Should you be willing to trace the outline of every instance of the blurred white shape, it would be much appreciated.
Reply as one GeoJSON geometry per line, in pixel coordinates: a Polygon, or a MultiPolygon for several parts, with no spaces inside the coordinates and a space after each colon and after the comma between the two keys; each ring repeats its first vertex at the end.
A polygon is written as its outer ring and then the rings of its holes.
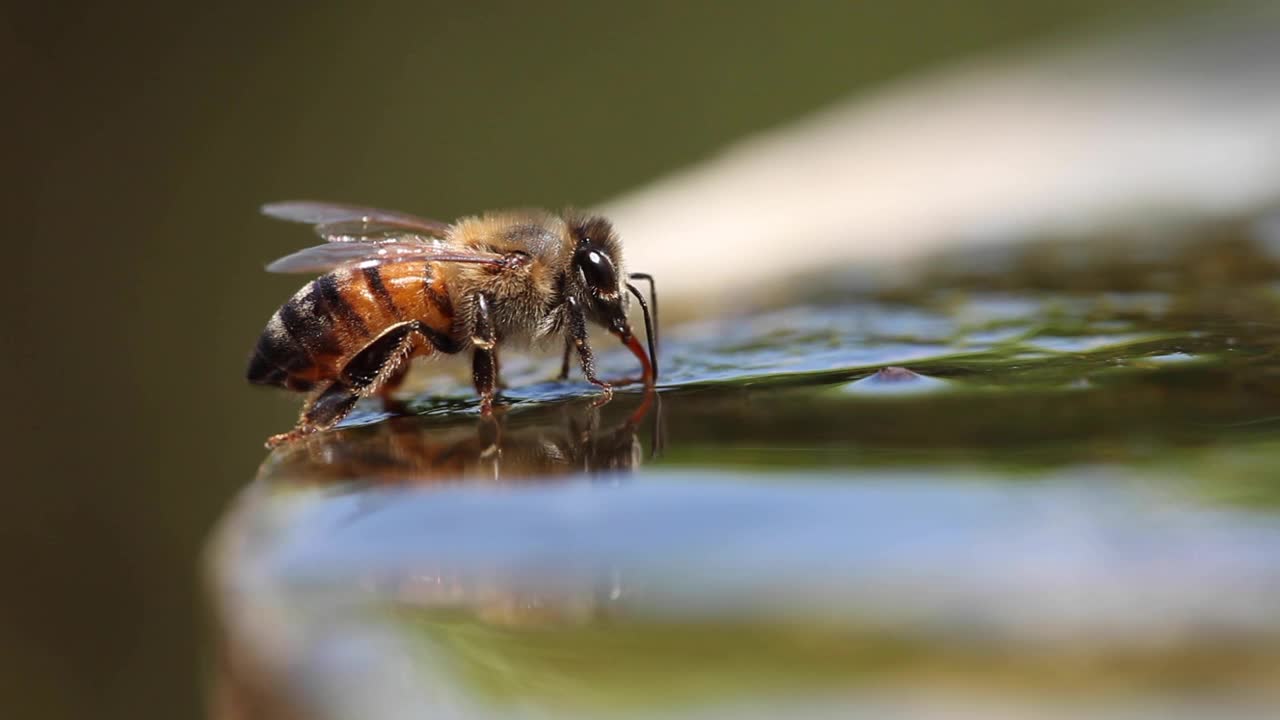
{"type": "Polygon", "coordinates": [[[945,69],[848,102],[810,118],[735,145],[719,157],[615,200],[605,208],[628,240],[629,266],[657,274],[667,295],[710,300],[790,274],[845,267],[860,261],[903,259],[943,247],[1047,233],[1074,234],[1133,224],[1164,227],[1176,221],[1249,210],[1280,196],[1280,7],[1273,4],[1233,4],[1222,12],[1139,33],[1096,38],[1084,45],[1016,57],[999,57],[945,69]]]}

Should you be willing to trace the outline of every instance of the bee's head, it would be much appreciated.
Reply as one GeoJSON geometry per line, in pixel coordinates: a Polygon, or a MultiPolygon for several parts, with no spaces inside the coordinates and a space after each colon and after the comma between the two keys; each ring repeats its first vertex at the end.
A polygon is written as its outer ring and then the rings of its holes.
{"type": "Polygon", "coordinates": [[[641,362],[646,383],[652,383],[656,377],[655,330],[643,298],[635,287],[627,282],[622,260],[621,245],[610,223],[605,218],[588,216],[570,219],[569,225],[574,247],[574,252],[568,285],[589,319],[607,328],[621,340],[641,362]],[[639,297],[645,316],[649,351],[647,355],[633,334],[628,318],[629,297],[624,289],[639,297]]]}
{"type": "Polygon", "coordinates": [[[632,334],[627,317],[628,297],[622,287],[623,271],[620,244],[609,221],[599,217],[587,217],[571,221],[574,246],[570,283],[575,286],[577,296],[591,319],[606,327],[625,342],[632,334]]]}

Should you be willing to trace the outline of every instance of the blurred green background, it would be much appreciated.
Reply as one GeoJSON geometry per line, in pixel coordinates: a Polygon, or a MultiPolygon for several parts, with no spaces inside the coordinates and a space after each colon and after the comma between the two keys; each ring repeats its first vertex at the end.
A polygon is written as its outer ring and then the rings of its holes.
{"type": "Polygon", "coordinates": [[[7,475],[0,706],[5,717],[190,717],[202,714],[200,544],[218,515],[262,459],[261,439],[293,421],[298,399],[248,387],[241,378],[247,353],[271,311],[297,287],[298,278],[263,274],[262,263],[299,246],[308,236],[255,215],[262,201],[307,197],[373,204],[451,219],[461,213],[517,204],[588,205],[708,156],[731,141],[903,76],[991,49],[1026,46],[1116,25],[1137,24],[1211,2],[901,2],[523,3],[508,1],[481,3],[12,4],[0,14],[0,76],[6,80],[5,155],[12,182],[7,242],[18,258],[4,285],[6,376],[18,395],[4,416],[6,449],[16,461],[7,475]]]}

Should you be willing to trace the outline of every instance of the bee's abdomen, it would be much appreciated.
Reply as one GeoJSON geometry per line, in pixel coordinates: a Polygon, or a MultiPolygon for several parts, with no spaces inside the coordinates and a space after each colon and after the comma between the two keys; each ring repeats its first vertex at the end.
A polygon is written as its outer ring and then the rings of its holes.
{"type": "Polygon", "coordinates": [[[291,336],[282,330],[278,312],[260,336],[249,363],[246,375],[248,382],[256,384],[278,386],[297,391],[308,391],[314,387],[315,380],[305,376],[313,374],[314,364],[291,336]]]}
{"type": "Polygon", "coordinates": [[[368,342],[384,324],[381,317],[364,315],[347,297],[352,294],[347,271],[339,270],[324,275],[303,287],[272,316],[259,339],[247,372],[247,378],[252,383],[274,385],[301,391],[309,390],[319,381],[333,378],[341,369],[343,360],[368,342]]]}
{"type": "MultiPolygon", "coordinates": [[[[342,268],[322,276],[302,288],[272,316],[258,341],[246,373],[250,383],[278,386],[297,391],[308,391],[319,383],[338,377],[349,360],[389,327],[407,320],[419,320],[447,334],[452,324],[452,309],[425,263],[404,263],[388,267],[342,268]]],[[[419,353],[430,352],[433,348],[420,348],[419,353]]]]}

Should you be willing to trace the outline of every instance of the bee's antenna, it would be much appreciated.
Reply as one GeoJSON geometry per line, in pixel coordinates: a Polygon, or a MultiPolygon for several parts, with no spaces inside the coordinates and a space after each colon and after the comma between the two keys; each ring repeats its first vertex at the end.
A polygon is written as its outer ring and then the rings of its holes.
{"type": "Polygon", "coordinates": [[[656,306],[653,316],[650,315],[650,308],[643,295],[632,283],[626,283],[627,288],[637,299],[641,307],[645,319],[646,333],[650,359],[652,364],[654,381],[658,376],[658,362],[656,352],[655,330],[656,306]]]}

